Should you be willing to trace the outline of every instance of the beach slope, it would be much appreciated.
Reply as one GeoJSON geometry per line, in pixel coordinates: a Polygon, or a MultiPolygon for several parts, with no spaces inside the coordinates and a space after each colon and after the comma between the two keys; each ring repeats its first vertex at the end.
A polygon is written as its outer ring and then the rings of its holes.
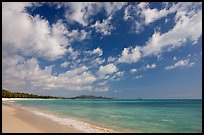
{"type": "Polygon", "coordinates": [[[82,131],[75,129],[75,128],[59,124],[51,120],[47,119],[43,117],[38,116],[30,112],[17,107],[6,105],[5,106],[2,102],[2,132],[5,133],[78,133],[82,132],[82,131]]]}

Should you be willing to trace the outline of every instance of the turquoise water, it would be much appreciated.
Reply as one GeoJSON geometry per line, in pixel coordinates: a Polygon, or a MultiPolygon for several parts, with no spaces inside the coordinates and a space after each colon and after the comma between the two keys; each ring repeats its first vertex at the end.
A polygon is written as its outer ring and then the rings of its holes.
{"type": "Polygon", "coordinates": [[[23,106],[33,107],[42,110],[42,109],[48,111],[56,113],[56,114],[73,118],[94,124],[100,126],[113,129],[122,132],[185,132],[202,132],[202,100],[183,100],[167,99],[165,100],[15,100],[15,102],[23,106]]]}

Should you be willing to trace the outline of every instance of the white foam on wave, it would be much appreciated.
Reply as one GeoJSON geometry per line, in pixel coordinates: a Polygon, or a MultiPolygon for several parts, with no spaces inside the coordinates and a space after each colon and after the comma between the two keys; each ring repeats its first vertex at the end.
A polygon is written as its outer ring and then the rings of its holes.
{"type": "Polygon", "coordinates": [[[46,118],[47,118],[59,123],[60,124],[70,126],[82,131],[88,133],[109,133],[116,132],[116,131],[109,129],[104,128],[97,126],[89,124],[85,122],[76,120],[69,118],[64,118],[60,117],[50,114],[45,113],[38,111],[32,111],[34,114],[45,117],[46,118]]]}
{"type": "Polygon", "coordinates": [[[9,101],[7,102],[12,102],[12,103],[16,101],[9,101]]]}
{"type": "Polygon", "coordinates": [[[164,119],[161,121],[172,121],[174,120],[170,120],[164,119]]]}

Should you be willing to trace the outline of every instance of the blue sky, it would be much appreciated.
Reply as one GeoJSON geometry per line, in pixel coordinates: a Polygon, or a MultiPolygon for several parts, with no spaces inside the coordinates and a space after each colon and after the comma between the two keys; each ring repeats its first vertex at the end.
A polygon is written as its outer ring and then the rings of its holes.
{"type": "Polygon", "coordinates": [[[58,3],[10,3],[3,2],[2,7],[2,87],[9,90],[14,91],[33,93],[41,95],[64,96],[70,97],[85,94],[118,98],[202,98],[202,3],[197,2],[191,3],[189,2],[183,3],[166,2],[162,3],[156,2],[150,3],[140,2],[112,2],[99,2],[95,3],[81,2],[76,3],[72,2],[58,3]]]}

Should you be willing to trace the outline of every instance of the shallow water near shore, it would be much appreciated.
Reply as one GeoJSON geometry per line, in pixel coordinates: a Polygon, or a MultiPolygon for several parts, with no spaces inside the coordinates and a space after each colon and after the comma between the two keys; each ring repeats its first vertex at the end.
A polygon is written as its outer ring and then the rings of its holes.
{"type": "MultiPolygon", "coordinates": [[[[75,120],[79,120],[95,125],[120,132],[168,132],[172,133],[179,132],[183,133],[194,132],[202,132],[202,100],[189,99],[187,100],[172,99],[152,100],[89,100],[40,100],[35,99],[31,100],[14,100],[14,102],[21,106],[30,107],[37,109],[39,114],[42,114],[40,110],[45,111],[52,112],[56,114],[55,121],[58,117],[58,122],[64,120],[65,124],[67,119],[59,119],[62,118],[72,118],[75,120]]],[[[44,117],[50,116],[49,114],[43,113],[44,117]]],[[[49,117],[51,120],[54,117],[49,117]]]]}

